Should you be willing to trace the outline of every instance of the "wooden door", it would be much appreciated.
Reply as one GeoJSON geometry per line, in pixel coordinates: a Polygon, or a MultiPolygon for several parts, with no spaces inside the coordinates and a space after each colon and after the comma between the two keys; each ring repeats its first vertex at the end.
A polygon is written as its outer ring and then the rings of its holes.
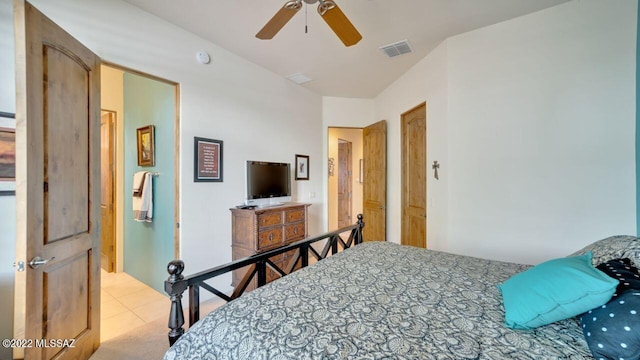
{"type": "Polygon", "coordinates": [[[426,104],[424,103],[403,114],[401,118],[402,148],[402,206],[402,217],[401,244],[410,245],[425,248],[427,244],[426,233],[426,195],[427,191],[426,176],[426,104]]]}
{"type": "Polygon", "coordinates": [[[351,225],[352,221],[351,211],[352,207],[352,143],[344,140],[339,140],[338,143],[338,228],[340,228],[351,225]]]}
{"type": "Polygon", "coordinates": [[[115,137],[116,132],[115,123],[116,113],[112,111],[103,111],[101,113],[101,172],[100,170],[101,178],[101,267],[108,272],[114,272],[115,270],[115,197],[115,152],[116,148],[115,137]]]}
{"type": "Polygon", "coordinates": [[[363,208],[365,227],[363,230],[363,236],[365,241],[386,241],[386,121],[383,120],[363,128],[363,163],[364,172],[363,195],[363,208]]]}
{"type": "Polygon", "coordinates": [[[88,359],[99,345],[100,281],[100,87],[99,58],[24,0],[14,0],[16,68],[16,260],[27,264],[22,271],[15,271],[15,294],[14,337],[34,340],[33,347],[14,349],[14,358],[38,359],[88,359]],[[60,343],[50,347],[36,346],[39,340],[66,339],[66,343],[60,343]]]}

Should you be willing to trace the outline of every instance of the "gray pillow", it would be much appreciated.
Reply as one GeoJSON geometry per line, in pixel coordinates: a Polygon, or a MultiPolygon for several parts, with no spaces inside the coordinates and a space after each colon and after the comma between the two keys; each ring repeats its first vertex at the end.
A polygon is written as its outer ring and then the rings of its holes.
{"type": "Polygon", "coordinates": [[[629,258],[636,266],[640,266],[640,240],[638,237],[625,235],[616,235],[597,241],[568,256],[572,256],[582,255],[591,251],[593,254],[592,262],[594,266],[601,264],[614,259],[629,258]]]}

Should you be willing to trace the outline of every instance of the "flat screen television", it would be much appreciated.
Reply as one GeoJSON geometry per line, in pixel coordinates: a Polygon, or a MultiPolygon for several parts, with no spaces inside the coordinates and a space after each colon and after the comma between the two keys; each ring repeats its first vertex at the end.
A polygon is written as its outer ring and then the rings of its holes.
{"type": "Polygon", "coordinates": [[[282,163],[258,161],[247,161],[246,168],[246,183],[247,187],[246,200],[247,205],[265,206],[278,205],[291,200],[291,169],[289,163],[282,163]]]}

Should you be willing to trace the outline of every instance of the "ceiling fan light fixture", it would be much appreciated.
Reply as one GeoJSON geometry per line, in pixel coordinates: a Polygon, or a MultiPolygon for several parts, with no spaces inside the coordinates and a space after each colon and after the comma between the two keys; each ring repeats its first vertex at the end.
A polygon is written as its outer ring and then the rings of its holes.
{"type": "Polygon", "coordinates": [[[327,13],[326,12],[336,7],[336,3],[334,1],[330,0],[318,0],[319,2],[318,8],[317,10],[320,15],[323,16],[327,13]]]}
{"type": "Polygon", "coordinates": [[[299,10],[302,6],[302,1],[300,0],[293,0],[286,2],[284,6],[286,9],[295,10],[299,10]]]}

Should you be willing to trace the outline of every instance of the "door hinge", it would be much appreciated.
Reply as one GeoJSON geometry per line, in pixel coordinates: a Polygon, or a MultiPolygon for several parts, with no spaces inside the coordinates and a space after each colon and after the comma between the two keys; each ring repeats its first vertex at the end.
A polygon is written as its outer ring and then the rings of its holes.
{"type": "Polygon", "coordinates": [[[45,181],[43,184],[43,191],[46,193],[48,193],[48,182],[45,181]]]}

